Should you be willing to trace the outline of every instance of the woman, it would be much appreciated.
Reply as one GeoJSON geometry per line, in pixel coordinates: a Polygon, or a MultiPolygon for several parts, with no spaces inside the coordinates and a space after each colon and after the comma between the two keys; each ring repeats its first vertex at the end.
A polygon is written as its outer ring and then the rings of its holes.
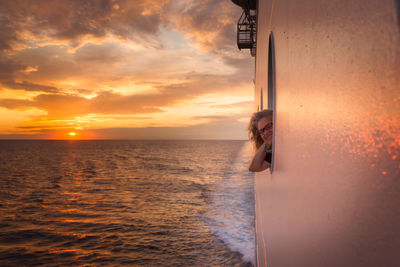
{"type": "Polygon", "coordinates": [[[252,160],[249,167],[249,171],[254,172],[258,172],[263,171],[271,167],[271,157],[273,125],[273,110],[262,110],[264,111],[254,113],[250,120],[249,127],[248,126],[250,140],[254,142],[254,145],[257,151],[252,160]]]}

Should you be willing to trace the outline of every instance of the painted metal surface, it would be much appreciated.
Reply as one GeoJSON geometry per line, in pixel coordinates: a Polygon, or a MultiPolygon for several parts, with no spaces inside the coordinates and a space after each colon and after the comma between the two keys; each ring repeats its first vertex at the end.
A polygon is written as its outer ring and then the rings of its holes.
{"type": "MultiPolygon", "coordinates": [[[[260,88],[268,88],[268,43],[270,32],[274,33],[276,69],[276,103],[275,167],[272,175],[267,171],[257,175],[255,184],[256,200],[257,261],[260,266],[280,267],[287,266],[400,266],[400,41],[399,2],[390,0],[356,0],[352,1],[334,0],[330,1],[258,0],[258,22],[255,90],[256,94],[255,109],[260,104],[260,88]]],[[[264,94],[264,103],[268,103],[267,94],[264,94]]]]}

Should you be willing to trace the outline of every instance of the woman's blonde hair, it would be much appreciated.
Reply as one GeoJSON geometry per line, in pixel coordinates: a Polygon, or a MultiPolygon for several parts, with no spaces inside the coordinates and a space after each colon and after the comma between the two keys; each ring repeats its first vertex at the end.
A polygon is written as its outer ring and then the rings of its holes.
{"type": "Polygon", "coordinates": [[[248,131],[249,139],[254,142],[255,147],[258,149],[263,143],[264,142],[261,137],[258,131],[257,125],[260,119],[265,117],[270,119],[273,120],[273,110],[269,109],[253,113],[248,126],[248,131]]]}

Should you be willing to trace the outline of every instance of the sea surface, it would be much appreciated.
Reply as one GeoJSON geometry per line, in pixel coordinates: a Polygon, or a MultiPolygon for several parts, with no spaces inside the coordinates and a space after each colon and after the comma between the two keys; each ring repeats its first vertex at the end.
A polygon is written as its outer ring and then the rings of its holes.
{"type": "Polygon", "coordinates": [[[0,266],[225,266],[252,266],[254,262],[254,176],[246,169],[252,152],[247,141],[0,141],[0,266]]]}

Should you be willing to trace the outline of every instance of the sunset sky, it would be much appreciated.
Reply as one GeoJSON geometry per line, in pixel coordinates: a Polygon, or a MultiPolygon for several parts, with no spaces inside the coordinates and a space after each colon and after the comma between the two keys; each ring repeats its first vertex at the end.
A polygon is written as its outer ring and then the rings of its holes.
{"type": "Polygon", "coordinates": [[[188,139],[247,139],[246,126],[253,107],[253,86],[254,60],[247,51],[239,51],[236,46],[236,26],[241,10],[229,0],[67,0],[2,0],[0,5],[0,139],[20,138],[81,139],[188,139]]]}

